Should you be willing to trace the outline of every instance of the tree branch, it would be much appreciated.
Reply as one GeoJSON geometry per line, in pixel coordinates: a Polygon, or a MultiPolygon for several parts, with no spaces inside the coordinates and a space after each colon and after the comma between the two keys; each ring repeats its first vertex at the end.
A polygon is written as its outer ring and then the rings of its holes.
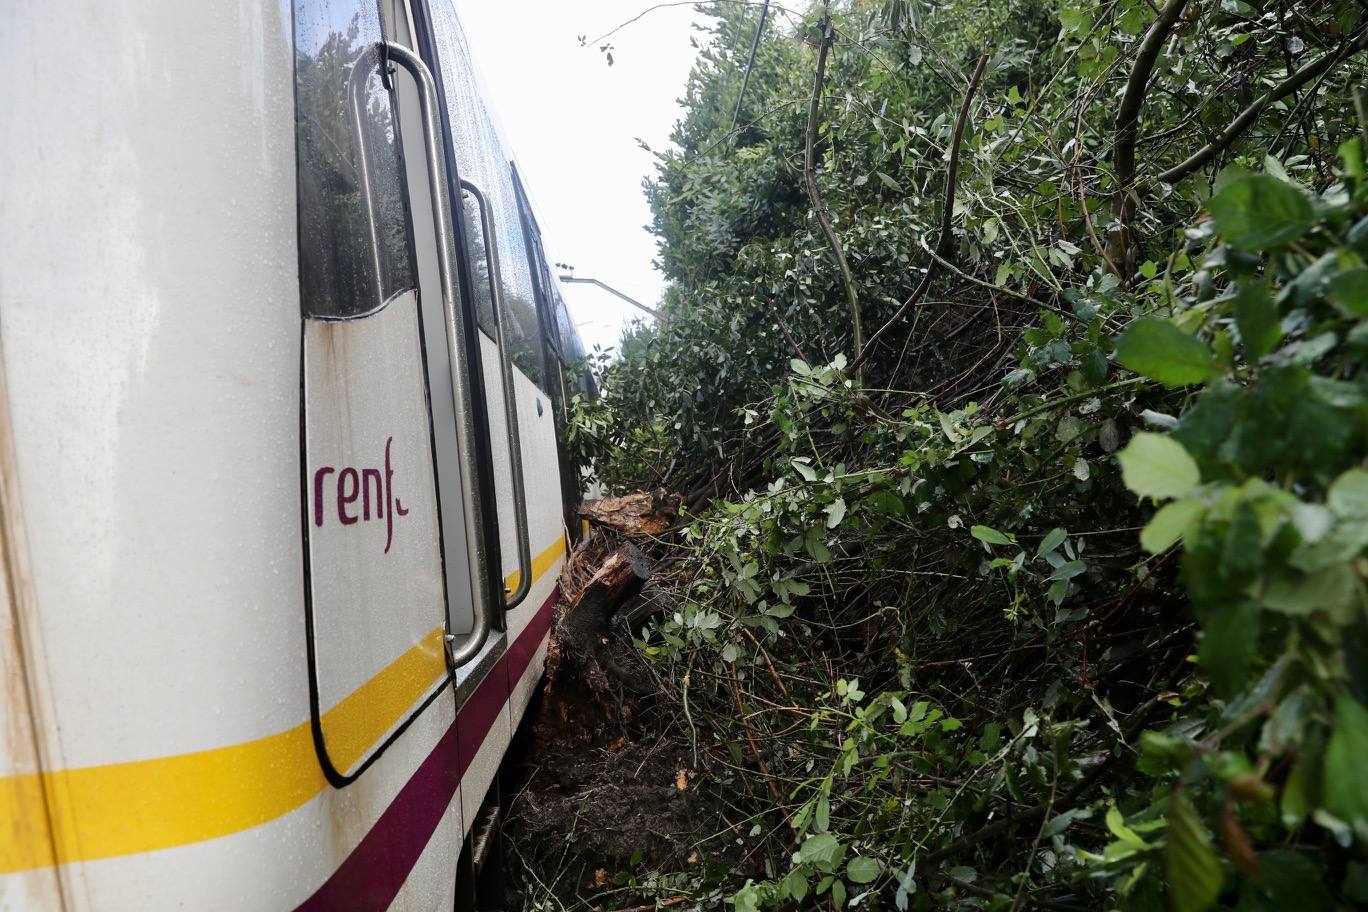
{"type": "Polygon", "coordinates": [[[968,119],[970,108],[989,58],[985,51],[980,57],[969,82],[955,125],[947,170],[939,236],[933,254],[920,283],[889,320],[874,333],[863,347],[859,348],[851,369],[858,371],[871,354],[875,343],[914,306],[918,303],[928,290],[937,272],[941,259],[949,255],[955,194],[957,188],[959,159],[963,135],[968,119]]]}
{"type": "Polygon", "coordinates": [[[1183,179],[1204,166],[1230,145],[1252,125],[1265,108],[1290,94],[1303,85],[1327,72],[1345,58],[1368,47],[1368,29],[1361,29],[1337,49],[1327,53],[1298,70],[1281,83],[1246,107],[1219,136],[1181,163],[1157,175],[1156,180],[1171,184],[1183,179]]]}
{"type": "Polygon", "coordinates": [[[1186,6],[1188,0],[1168,0],[1141,42],[1116,117],[1112,159],[1117,184],[1114,205],[1117,226],[1113,234],[1113,253],[1110,259],[1119,265],[1122,283],[1127,285],[1134,271],[1128,235],[1128,227],[1134,208],[1132,185],[1135,175],[1135,152],[1140,112],[1148,90],[1149,80],[1164,45],[1186,6]]]}
{"type": "MultiPolygon", "coordinates": [[[[830,221],[817,186],[815,168],[815,146],[826,61],[833,38],[830,19],[828,15],[821,21],[822,32],[806,131],[804,176],[811,205],[831,249],[840,273],[847,299],[852,322],[854,350],[858,352],[864,347],[860,313],[853,275],[849,267],[841,244],[830,221]]],[[[857,383],[862,379],[857,362],[854,371],[857,383]]]]}

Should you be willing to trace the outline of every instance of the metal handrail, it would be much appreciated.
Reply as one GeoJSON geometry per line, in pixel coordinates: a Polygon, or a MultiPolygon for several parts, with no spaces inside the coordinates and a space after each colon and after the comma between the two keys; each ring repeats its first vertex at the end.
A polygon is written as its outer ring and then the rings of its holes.
{"type": "Polygon", "coordinates": [[[512,363],[504,332],[505,311],[492,209],[486,196],[475,184],[463,179],[460,183],[461,188],[475,198],[480,210],[482,231],[488,264],[494,317],[495,341],[499,351],[501,379],[509,452],[515,526],[517,538],[519,576],[516,588],[511,592],[505,589],[504,606],[506,610],[516,608],[530,593],[532,571],[529,532],[521,447],[512,363]]]}
{"type": "MultiPolygon", "coordinates": [[[[461,472],[461,483],[468,553],[475,575],[488,564],[481,517],[483,507],[473,487],[478,472],[474,413],[469,384],[461,381],[469,375],[469,357],[463,325],[457,307],[450,248],[451,215],[443,179],[442,149],[437,126],[438,99],[434,79],[421,58],[402,45],[387,41],[370,49],[382,64],[386,58],[407,70],[417,84],[427,172],[449,356],[451,360],[451,380],[461,472]]],[[[493,609],[485,585],[472,585],[473,627],[459,646],[454,645],[456,637],[448,632],[446,647],[448,661],[452,669],[470,660],[483,648],[492,627],[493,609]]],[[[363,123],[358,105],[357,74],[354,70],[349,90],[356,122],[363,179],[373,243],[377,241],[373,202],[366,171],[363,123]]],[[[372,52],[362,56],[371,60],[372,52]]]]}

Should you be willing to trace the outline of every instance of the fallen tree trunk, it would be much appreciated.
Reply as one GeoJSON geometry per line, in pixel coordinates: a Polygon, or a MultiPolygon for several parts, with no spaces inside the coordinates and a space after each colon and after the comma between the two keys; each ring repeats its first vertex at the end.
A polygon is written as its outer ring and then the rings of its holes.
{"type": "Polygon", "coordinates": [[[592,525],[630,535],[658,535],[672,528],[677,521],[682,498],[678,495],[669,493],[663,487],[652,491],[635,493],[616,497],[609,497],[587,502],[581,507],[580,515],[592,525]]]}
{"type": "Polygon", "coordinates": [[[556,619],[553,636],[560,646],[562,661],[567,656],[582,659],[594,659],[610,630],[610,625],[618,607],[639,593],[651,574],[647,561],[635,546],[626,543],[610,553],[577,595],[566,603],[556,619]]]}

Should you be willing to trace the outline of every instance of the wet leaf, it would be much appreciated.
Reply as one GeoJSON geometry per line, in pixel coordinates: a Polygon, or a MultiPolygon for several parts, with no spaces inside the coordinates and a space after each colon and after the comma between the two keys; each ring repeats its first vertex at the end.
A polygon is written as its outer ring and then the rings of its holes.
{"type": "Polygon", "coordinates": [[[1200,471],[1196,463],[1181,444],[1167,436],[1142,431],[1135,434],[1125,448],[1116,455],[1122,466],[1123,481],[1131,491],[1143,497],[1165,498],[1180,497],[1186,494],[1201,482],[1200,471]]]}
{"type": "Polygon", "coordinates": [[[882,870],[882,866],[878,860],[865,856],[856,856],[848,862],[846,874],[849,880],[856,884],[868,884],[877,879],[882,870]]]}
{"type": "Polygon", "coordinates": [[[1219,861],[1212,847],[1210,836],[1197,814],[1185,796],[1177,792],[1171,800],[1169,814],[1168,842],[1165,857],[1165,870],[1173,909],[1177,912],[1203,912],[1211,906],[1219,895],[1223,879],[1219,861]]]}
{"type": "Polygon", "coordinates": [[[1232,246],[1244,250],[1260,250],[1294,241],[1306,234],[1315,221],[1315,213],[1308,198],[1302,191],[1269,175],[1254,174],[1237,179],[1225,185],[1207,204],[1221,238],[1232,246]]]}
{"type": "Polygon", "coordinates": [[[1251,361],[1256,361],[1273,350],[1282,337],[1278,311],[1266,282],[1242,283],[1234,303],[1234,311],[1237,325],[1246,356],[1251,361]]]}
{"type": "Polygon", "coordinates": [[[1116,357],[1122,365],[1133,371],[1167,386],[1178,387],[1204,382],[1212,377],[1215,367],[1215,361],[1210,351],[1204,343],[1165,320],[1151,317],[1146,317],[1134,322],[1117,342],[1116,357]]]}

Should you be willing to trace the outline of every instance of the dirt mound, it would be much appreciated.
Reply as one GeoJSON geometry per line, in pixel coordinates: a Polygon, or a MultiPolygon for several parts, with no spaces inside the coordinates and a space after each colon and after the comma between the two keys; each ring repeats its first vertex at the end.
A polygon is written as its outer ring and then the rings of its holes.
{"type": "Polygon", "coordinates": [[[662,739],[653,744],[635,743],[622,739],[600,747],[561,742],[542,752],[523,790],[514,796],[509,817],[510,831],[525,855],[530,848],[545,860],[562,857],[561,875],[581,890],[605,886],[600,870],[610,877],[647,859],[656,868],[682,869],[690,863],[697,841],[722,827],[720,812],[705,793],[695,787],[697,777],[688,766],[688,747],[662,739]]]}
{"type": "MultiPolygon", "coordinates": [[[[533,897],[551,891],[565,903],[583,908],[626,908],[651,898],[630,890],[632,871],[697,871],[704,841],[729,827],[715,798],[702,788],[690,746],[653,707],[658,689],[651,670],[631,642],[631,632],[644,618],[669,607],[650,579],[650,566],[640,551],[607,528],[595,528],[580,542],[560,577],[563,600],[554,622],[545,679],[511,751],[506,781],[505,866],[510,873],[508,908],[531,908],[533,897]]],[[[670,498],[641,496],[640,500],[674,506],[670,498]]],[[[639,522],[648,511],[636,510],[632,521],[639,522]]]]}

